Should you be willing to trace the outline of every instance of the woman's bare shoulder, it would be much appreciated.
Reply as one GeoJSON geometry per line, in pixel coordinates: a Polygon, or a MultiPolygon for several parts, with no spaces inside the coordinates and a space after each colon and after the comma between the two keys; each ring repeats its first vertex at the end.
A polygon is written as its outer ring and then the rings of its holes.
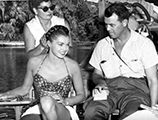
{"type": "Polygon", "coordinates": [[[44,55],[40,55],[38,56],[32,57],[28,60],[28,64],[33,67],[34,67],[40,64],[42,61],[44,57],[44,55]]]}
{"type": "Polygon", "coordinates": [[[66,63],[69,70],[69,72],[71,75],[72,76],[76,76],[76,74],[79,78],[78,74],[79,76],[81,74],[81,70],[79,65],[78,62],[68,57],[64,60],[66,60],[66,63]]]}
{"type": "Polygon", "coordinates": [[[66,59],[66,63],[68,67],[72,74],[73,73],[81,71],[80,70],[80,69],[79,65],[77,61],[72,59],[68,57],[66,57],[65,61],[66,59]]]}
{"type": "Polygon", "coordinates": [[[78,62],[68,57],[65,57],[66,64],[72,67],[79,66],[78,62]]]}

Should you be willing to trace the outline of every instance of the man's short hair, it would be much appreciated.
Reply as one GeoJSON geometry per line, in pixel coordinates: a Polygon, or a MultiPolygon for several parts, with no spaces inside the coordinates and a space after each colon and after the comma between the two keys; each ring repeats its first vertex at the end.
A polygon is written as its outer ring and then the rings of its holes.
{"type": "Polygon", "coordinates": [[[121,21],[125,19],[129,19],[130,14],[124,3],[118,2],[114,2],[116,3],[113,3],[106,8],[104,12],[104,17],[108,17],[106,18],[113,16],[111,15],[116,14],[118,17],[119,21],[121,21]]]}

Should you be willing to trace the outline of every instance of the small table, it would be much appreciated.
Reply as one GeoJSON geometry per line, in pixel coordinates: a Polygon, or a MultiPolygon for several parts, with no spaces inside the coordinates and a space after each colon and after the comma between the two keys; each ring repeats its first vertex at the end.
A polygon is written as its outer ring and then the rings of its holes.
{"type": "Polygon", "coordinates": [[[14,108],[15,110],[15,114],[16,120],[19,120],[20,119],[21,111],[21,107],[25,105],[27,105],[32,101],[29,99],[25,99],[22,101],[14,101],[4,102],[0,102],[0,106],[10,106],[14,108]]]}

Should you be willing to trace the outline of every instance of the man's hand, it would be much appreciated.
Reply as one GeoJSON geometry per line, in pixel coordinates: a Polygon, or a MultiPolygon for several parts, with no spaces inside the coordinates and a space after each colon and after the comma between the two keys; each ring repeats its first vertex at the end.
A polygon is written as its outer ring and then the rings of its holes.
{"type": "Polygon", "coordinates": [[[158,105],[157,104],[152,106],[153,107],[146,106],[148,105],[141,104],[140,107],[146,110],[147,110],[151,111],[154,115],[155,114],[156,117],[158,117],[158,105]]]}
{"type": "Polygon", "coordinates": [[[108,87],[106,84],[98,84],[95,88],[94,90],[98,90],[100,92],[103,90],[108,90],[109,92],[108,87]]]}
{"type": "Polygon", "coordinates": [[[103,84],[99,85],[97,85],[93,91],[92,94],[94,98],[94,100],[106,100],[108,95],[109,95],[109,91],[107,86],[103,84]]]}
{"type": "Polygon", "coordinates": [[[157,104],[152,106],[153,112],[158,119],[158,104],[157,104]]]}

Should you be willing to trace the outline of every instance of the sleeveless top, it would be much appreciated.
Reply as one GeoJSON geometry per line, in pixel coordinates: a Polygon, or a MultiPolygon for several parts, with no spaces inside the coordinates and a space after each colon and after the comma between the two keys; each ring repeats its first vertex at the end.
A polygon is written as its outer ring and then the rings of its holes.
{"type": "MultiPolygon", "coordinates": [[[[35,47],[39,45],[40,42],[39,42],[41,38],[46,32],[41,25],[41,24],[38,17],[36,15],[33,19],[26,23],[26,24],[28,27],[35,40],[35,47]]],[[[51,27],[52,27],[56,25],[64,25],[65,27],[65,20],[62,18],[56,17],[58,16],[53,16],[51,19],[51,27]]]]}
{"type": "Polygon", "coordinates": [[[69,74],[68,68],[67,67],[66,62],[63,58],[65,65],[68,75],[67,76],[61,79],[56,82],[51,82],[46,80],[48,79],[43,78],[39,73],[40,70],[44,62],[47,57],[47,55],[46,55],[41,64],[39,67],[38,71],[37,72],[33,77],[33,85],[35,94],[35,98],[38,99],[39,99],[43,96],[51,96],[53,97],[54,95],[58,95],[62,97],[64,99],[68,97],[70,92],[71,92],[73,86],[72,85],[72,78],[69,74]]]}

